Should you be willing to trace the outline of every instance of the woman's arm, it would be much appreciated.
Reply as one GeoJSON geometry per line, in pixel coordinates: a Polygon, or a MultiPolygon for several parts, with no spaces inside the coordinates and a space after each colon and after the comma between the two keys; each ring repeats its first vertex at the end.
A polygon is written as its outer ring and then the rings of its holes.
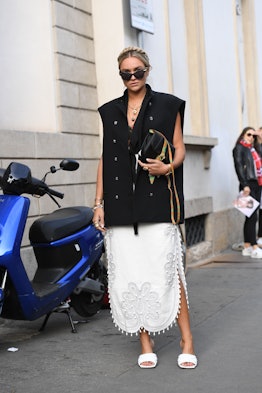
{"type": "Polygon", "coordinates": [[[233,152],[233,157],[235,169],[241,188],[244,192],[245,195],[249,195],[250,191],[250,189],[248,185],[248,181],[246,177],[246,170],[247,162],[245,162],[244,158],[245,156],[243,150],[244,149],[239,143],[234,147],[233,152]]]}
{"type": "Polygon", "coordinates": [[[101,157],[99,161],[97,173],[96,194],[94,208],[94,213],[93,220],[94,226],[98,229],[103,231],[105,230],[104,221],[103,197],[103,158],[101,157]]]}
{"type": "Polygon", "coordinates": [[[173,161],[173,165],[174,169],[180,166],[183,162],[184,161],[186,152],[184,143],[183,138],[181,123],[181,118],[180,113],[178,113],[176,121],[174,130],[173,145],[175,148],[175,156],[173,161]]]}

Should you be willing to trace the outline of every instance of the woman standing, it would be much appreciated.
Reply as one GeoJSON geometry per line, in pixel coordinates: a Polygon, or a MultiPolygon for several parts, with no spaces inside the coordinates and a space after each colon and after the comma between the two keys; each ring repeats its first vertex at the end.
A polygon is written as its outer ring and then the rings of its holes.
{"type": "Polygon", "coordinates": [[[181,235],[177,224],[183,221],[183,170],[182,165],[185,155],[185,150],[182,134],[185,102],[172,95],[155,92],[145,83],[151,67],[146,53],[141,48],[130,47],[123,50],[118,57],[119,73],[126,88],[124,95],[105,104],[99,110],[103,124],[103,153],[98,167],[96,195],[93,222],[96,227],[105,232],[105,241],[108,263],[109,296],[112,315],[114,322],[119,329],[127,333],[140,335],[141,353],[137,361],[141,368],[154,368],[157,364],[157,357],[153,350],[154,343],[150,335],[165,331],[177,321],[181,332],[181,344],[182,353],[178,358],[178,365],[182,368],[196,368],[197,360],[194,351],[189,319],[186,283],[182,261],[181,235]],[[176,150],[172,164],[167,164],[157,159],[147,159],[146,164],[138,160],[138,154],[149,129],[161,131],[176,150]],[[170,202],[170,191],[167,186],[168,175],[174,170],[179,203],[174,196],[170,202]],[[177,223],[173,225],[170,203],[174,206],[177,223]]]}
{"type": "MultiPolygon", "coordinates": [[[[262,175],[262,171],[261,158],[259,154],[259,148],[257,140],[257,133],[253,127],[245,127],[243,130],[237,140],[233,151],[233,155],[235,168],[239,181],[239,190],[242,191],[244,196],[250,195],[258,201],[260,202],[261,195],[262,175]]],[[[262,258],[262,250],[258,247],[256,234],[257,212],[257,208],[250,217],[246,217],[244,225],[244,248],[242,251],[242,256],[250,256],[253,258],[262,258]]]]}

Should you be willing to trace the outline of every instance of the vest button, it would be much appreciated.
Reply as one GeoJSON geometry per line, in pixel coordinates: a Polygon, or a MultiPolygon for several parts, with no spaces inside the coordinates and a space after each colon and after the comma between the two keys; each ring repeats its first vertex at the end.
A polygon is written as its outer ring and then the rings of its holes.
{"type": "Polygon", "coordinates": [[[150,116],[149,119],[150,120],[152,121],[153,120],[153,116],[150,116]]]}
{"type": "Polygon", "coordinates": [[[116,125],[118,124],[118,121],[116,119],[113,124],[116,125]]]}

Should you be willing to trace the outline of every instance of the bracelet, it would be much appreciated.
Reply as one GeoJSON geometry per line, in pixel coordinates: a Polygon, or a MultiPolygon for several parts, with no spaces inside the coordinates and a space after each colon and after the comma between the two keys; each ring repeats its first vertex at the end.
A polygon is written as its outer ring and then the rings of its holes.
{"type": "Polygon", "coordinates": [[[96,204],[95,206],[94,204],[93,211],[94,211],[99,208],[103,209],[104,208],[103,204],[96,204]]]}
{"type": "Polygon", "coordinates": [[[169,176],[173,171],[172,165],[169,163],[168,166],[169,164],[169,168],[166,174],[165,175],[165,176],[169,176]]]}

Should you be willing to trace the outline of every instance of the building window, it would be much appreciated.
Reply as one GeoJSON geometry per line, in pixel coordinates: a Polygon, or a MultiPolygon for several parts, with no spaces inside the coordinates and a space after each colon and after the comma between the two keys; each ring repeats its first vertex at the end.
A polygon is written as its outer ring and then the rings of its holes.
{"type": "Polygon", "coordinates": [[[189,218],[185,220],[186,241],[187,248],[201,242],[205,240],[205,219],[206,215],[199,215],[201,216],[197,216],[189,218]]]}

